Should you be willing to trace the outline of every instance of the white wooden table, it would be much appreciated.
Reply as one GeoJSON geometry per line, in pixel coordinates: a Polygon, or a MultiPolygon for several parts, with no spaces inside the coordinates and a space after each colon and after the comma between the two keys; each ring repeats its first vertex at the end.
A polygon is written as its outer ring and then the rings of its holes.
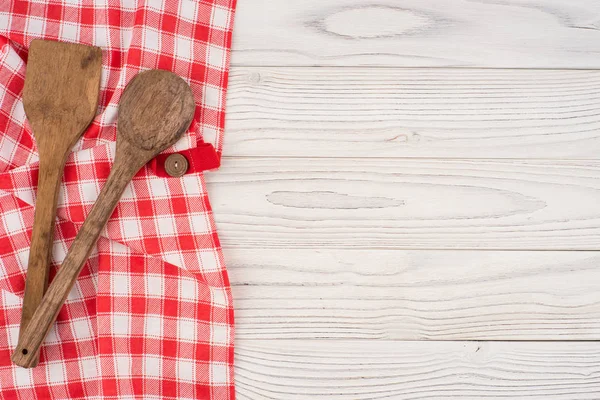
{"type": "Polygon", "coordinates": [[[236,17],[226,130],[226,156],[222,170],[206,175],[230,273],[236,309],[236,380],[239,399],[519,399],[600,399],[600,333],[600,16],[599,0],[240,0],[236,17]]]}

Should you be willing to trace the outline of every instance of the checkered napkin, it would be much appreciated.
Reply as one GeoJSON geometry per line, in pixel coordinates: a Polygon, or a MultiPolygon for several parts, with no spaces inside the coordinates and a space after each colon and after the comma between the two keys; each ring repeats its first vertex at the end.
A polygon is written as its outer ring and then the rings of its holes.
{"type": "Polygon", "coordinates": [[[180,178],[159,177],[147,166],[130,183],[41,349],[41,362],[37,368],[25,369],[11,365],[10,356],[17,343],[36,193],[38,162],[34,139],[26,120],[21,99],[28,46],[33,39],[40,38],[96,45],[103,49],[103,68],[99,114],[69,156],[60,192],[51,277],[64,258],[69,247],[108,176],[115,154],[117,104],[125,86],[139,71],[155,68],[170,70],[183,77],[191,85],[197,105],[194,121],[188,133],[166,153],[193,149],[211,143],[221,152],[234,0],[0,0],[0,399],[233,399],[233,314],[230,288],[202,173],[189,173],[180,178]]]}

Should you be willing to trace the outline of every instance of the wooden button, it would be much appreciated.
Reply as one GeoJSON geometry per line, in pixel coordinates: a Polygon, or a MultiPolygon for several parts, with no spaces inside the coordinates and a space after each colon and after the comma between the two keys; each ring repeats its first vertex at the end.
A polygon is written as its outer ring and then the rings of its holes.
{"type": "Polygon", "coordinates": [[[174,153],[168,157],[165,161],[164,167],[167,174],[173,177],[180,177],[184,175],[187,171],[189,166],[189,162],[183,155],[178,153],[174,153]]]}

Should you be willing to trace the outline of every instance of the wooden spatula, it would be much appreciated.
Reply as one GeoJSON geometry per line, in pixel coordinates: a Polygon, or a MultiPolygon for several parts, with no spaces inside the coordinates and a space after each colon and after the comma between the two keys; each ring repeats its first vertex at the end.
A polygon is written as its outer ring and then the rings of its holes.
{"type": "Polygon", "coordinates": [[[48,283],[48,268],[53,240],[55,219],[59,188],[67,156],[78,139],[95,116],[97,108],[101,75],[101,49],[97,47],[40,40],[33,40],[30,46],[23,95],[25,113],[33,132],[40,157],[37,194],[33,227],[20,329],[20,338],[30,319],[41,301],[48,283]]]}
{"type": "Polygon", "coordinates": [[[57,315],[99,236],[116,206],[128,183],[141,168],[159,153],[176,142],[187,129],[193,118],[195,107],[194,97],[190,88],[184,80],[171,72],[156,70],[139,73],[126,87],[119,104],[118,127],[115,162],[97,200],[82,226],[65,259],[42,301],[25,330],[12,357],[14,363],[23,367],[35,367],[34,360],[49,329],[56,319],[57,315]]]}

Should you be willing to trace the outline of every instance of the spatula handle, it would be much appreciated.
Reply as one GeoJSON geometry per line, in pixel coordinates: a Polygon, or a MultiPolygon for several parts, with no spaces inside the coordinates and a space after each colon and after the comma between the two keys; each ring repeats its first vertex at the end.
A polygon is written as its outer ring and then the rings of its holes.
{"type": "MultiPolygon", "coordinates": [[[[48,285],[48,275],[54,234],[54,230],[59,189],[64,167],[64,161],[43,157],[40,162],[38,177],[37,197],[35,206],[34,223],[32,233],[25,288],[19,338],[21,340],[22,335],[32,316],[40,303],[48,285]]],[[[33,366],[38,363],[37,356],[33,366]]]]}
{"type": "Polygon", "coordinates": [[[96,202],[79,231],[53,281],[19,340],[17,347],[12,356],[12,361],[19,366],[30,368],[35,366],[41,344],[55,321],[60,310],[69,293],[74,285],[80,272],[89,256],[101,232],[115,208],[122,194],[128,183],[139,169],[121,168],[115,163],[107,181],[100,193],[96,202]]]}

